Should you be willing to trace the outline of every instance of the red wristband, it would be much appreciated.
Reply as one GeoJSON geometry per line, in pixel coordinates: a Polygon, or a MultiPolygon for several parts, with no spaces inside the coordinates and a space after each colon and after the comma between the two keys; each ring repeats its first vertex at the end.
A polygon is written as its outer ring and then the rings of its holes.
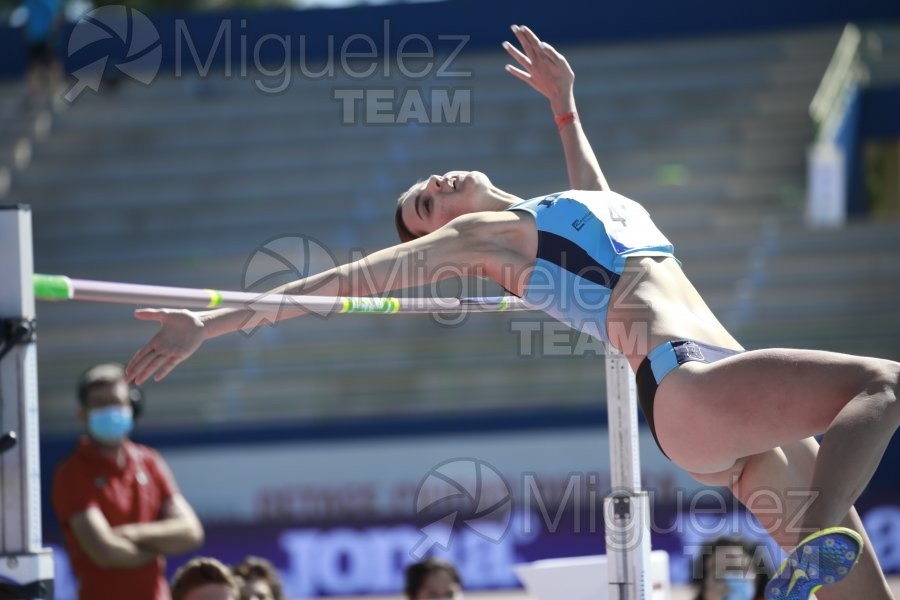
{"type": "Polygon", "coordinates": [[[573,112],[567,112],[555,116],[555,120],[557,127],[561,130],[566,126],[572,124],[576,119],[577,115],[573,112]]]}

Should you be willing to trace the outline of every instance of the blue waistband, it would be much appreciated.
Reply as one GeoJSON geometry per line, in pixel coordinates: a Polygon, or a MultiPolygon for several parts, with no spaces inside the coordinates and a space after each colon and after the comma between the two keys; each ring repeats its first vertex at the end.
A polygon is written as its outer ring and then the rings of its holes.
{"type": "Polygon", "coordinates": [[[685,362],[696,361],[707,363],[712,363],[727,357],[744,352],[740,350],[735,350],[688,340],[675,340],[662,343],[653,349],[647,356],[652,371],[657,385],[674,369],[685,362]]]}

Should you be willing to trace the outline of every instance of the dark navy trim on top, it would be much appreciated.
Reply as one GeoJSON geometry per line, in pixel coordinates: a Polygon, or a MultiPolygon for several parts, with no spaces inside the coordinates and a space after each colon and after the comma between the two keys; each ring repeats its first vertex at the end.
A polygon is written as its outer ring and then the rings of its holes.
{"type": "Polygon", "coordinates": [[[565,237],[543,230],[538,230],[538,245],[537,258],[542,259],[600,286],[610,289],[615,288],[620,276],[592,258],[584,249],[565,237]]]}

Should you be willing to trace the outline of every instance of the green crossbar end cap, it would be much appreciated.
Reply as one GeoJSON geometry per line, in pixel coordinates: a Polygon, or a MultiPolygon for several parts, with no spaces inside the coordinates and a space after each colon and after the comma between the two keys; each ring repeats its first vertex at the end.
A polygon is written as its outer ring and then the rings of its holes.
{"type": "Polygon", "coordinates": [[[70,278],[60,275],[48,275],[34,274],[33,278],[34,288],[34,294],[37,299],[44,300],[68,300],[72,298],[72,288],[70,278]]]}

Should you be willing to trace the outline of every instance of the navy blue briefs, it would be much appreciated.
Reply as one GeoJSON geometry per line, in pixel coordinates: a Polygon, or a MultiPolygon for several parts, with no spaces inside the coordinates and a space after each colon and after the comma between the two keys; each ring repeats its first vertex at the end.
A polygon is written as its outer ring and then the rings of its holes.
{"type": "Polygon", "coordinates": [[[655,441],[662,452],[668,457],[660,444],[657,436],[653,414],[655,396],[658,386],[669,373],[680,365],[690,361],[696,361],[709,364],[734,355],[739,354],[744,351],[724,348],[690,340],[675,340],[661,344],[653,349],[645,358],[640,365],[636,375],[636,383],[638,399],[655,441]]]}

